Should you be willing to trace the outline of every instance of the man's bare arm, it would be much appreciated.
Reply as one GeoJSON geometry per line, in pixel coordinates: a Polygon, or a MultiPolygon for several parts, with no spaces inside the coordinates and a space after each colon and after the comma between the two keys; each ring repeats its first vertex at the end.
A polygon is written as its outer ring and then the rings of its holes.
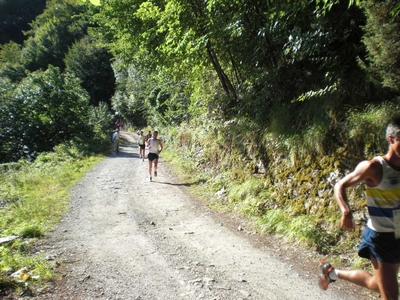
{"type": "Polygon", "coordinates": [[[365,182],[372,186],[379,184],[378,179],[380,175],[378,171],[378,167],[380,167],[380,163],[374,160],[369,161],[364,161],[358,164],[354,171],[347,175],[335,184],[334,191],[335,198],[337,202],[342,213],[341,223],[341,227],[346,230],[352,230],[356,227],[354,221],[346,192],[348,188],[356,185],[362,182],[365,182]]]}

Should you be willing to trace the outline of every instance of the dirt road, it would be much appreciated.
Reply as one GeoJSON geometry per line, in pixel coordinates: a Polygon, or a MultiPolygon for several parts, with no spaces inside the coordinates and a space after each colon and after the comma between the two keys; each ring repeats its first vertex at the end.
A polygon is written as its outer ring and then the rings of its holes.
{"type": "Polygon", "coordinates": [[[158,175],[150,183],[147,178],[147,159],[143,162],[139,157],[135,134],[122,133],[124,144],[119,155],[111,155],[89,172],[72,191],[71,209],[43,247],[49,257],[61,262],[64,277],[59,284],[36,299],[98,299],[177,300],[205,299],[209,300],[236,299],[270,300],[277,299],[318,299],[322,300],[353,299],[372,299],[369,295],[351,294],[354,290],[346,289],[339,284],[325,292],[319,289],[316,282],[317,276],[315,264],[309,269],[310,257],[294,248],[287,248],[283,251],[255,246],[246,231],[235,230],[235,220],[218,216],[196,200],[189,197],[186,189],[167,168],[161,156],[158,175]],[[287,252],[297,260],[288,259],[287,252]],[[351,293],[339,294],[345,290],[351,293]]]}

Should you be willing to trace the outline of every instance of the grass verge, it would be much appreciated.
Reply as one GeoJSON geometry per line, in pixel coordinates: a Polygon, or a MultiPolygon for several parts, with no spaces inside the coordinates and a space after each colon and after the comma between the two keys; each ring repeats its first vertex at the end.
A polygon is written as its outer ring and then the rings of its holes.
{"type": "MultiPolygon", "coordinates": [[[[172,167],[181,180],[190,186],[192,194],[202,200],[211,208],[221,212],[226,213],[245,222],[247,229],[262,235],[275,235],[284,243],[309,251],[322,258],[328,258],[338,266],[345,268],[357,268],[370,269],[368,261],[357,259],[356,249],[363,226],[358,226],[355,232],[344,232],[338,225],[340,215],[335,203],[332,203],[330,185],[322,185],[311,177],[312,171],[308,170],[305,163],[299,170],[290,170],[290,164],[284,165],[285,161],[277,153],[277,157],[290,172],[280,169],[284,180],[275,184],[281,185],[281,189],[277,191],[265,175],[255,172],[255,161],[250,158],[257,153],[250,148],[255,142],[249,142],[245,155],[234,147],[227,149],[230,140],[226,139],[220,146],[206,133],[198,134],[198,138],[191,138],[190,132],[194,136],[193,130],[189,129],[184,131],[185,139],[176,134],[170,139],[166,141],[165,145],[170,145],[163,152],[163,157],[172,167]],[[297,193],[299,197],[302,190],[306,193],[305,197],[307,201],[304,205],[292,194],[297,193]],[[294,176],[295,172],[303,176],[297,181],[294,176]],[[277,194],[286,201],[278,201],[277,194]],[[213,152],[208,150],[208,146],[215,148],[213,152]],[[180,151],[167,151],[178,147],[180,151]],[[315,190],[315,194],[311,192],[311,185],[315,190]],[[215,153],[216,160],[209,153],[215,153]]],[[[330,173],[321,168],[326,173],[320,175],[322,180],[330,173]]],[[[275,167],[271,162],[270,166],[275,167]]]]}
{"type": "Polygon", "coordinates": [[[12,289],[16,294],[25,290],[30,285],[42,284],[53,279],[53,265],[40,253],[36,253],[34,247],[36,241],[46,236],[46,232],[54,227],[68,210],[70,199],[69,191],[73,185],[79,181],[87,171],[103,159],[103,156],[85,156],[76,149],[64,146],[58,146],[53,153],[41,153],[33,164],[24,161],[2,168],[0,175],[0,238],[9,237],[18,237],[11,241],[0,244],[0,298],[7,295],[12,289]]]}

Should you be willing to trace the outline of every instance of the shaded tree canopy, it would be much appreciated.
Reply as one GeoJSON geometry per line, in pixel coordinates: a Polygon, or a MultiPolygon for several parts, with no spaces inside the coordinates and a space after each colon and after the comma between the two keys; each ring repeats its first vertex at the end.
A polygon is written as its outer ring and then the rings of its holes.
{"type": "Polygon", "coordinates": [[[44,10],[46,4],[46,0],[1,0],[0,3],[0,44],[4,44],[13,41],[21,45],[25,38],[24,31],[26,31],[30,28],[29,24],[44,10]]]}
{"type": "MultiPolygon", "coordinates": [[[[333,0],[296,1],[224,0],[208,1],[190,0],[103,0],[100,6],[91,5],[89,1],[67,0],[47,0],[45,9],[32,21],[23,43],[3,43],[0,52],[0,75],[7,85],[18,85],[37,71],[55,67],[63,74],[79,78],[80,86],[86,91],[88,105],[97,106],[104,101],[133,125],[178,126],[182,123],[200,120],[227,120],[242,118],[256,123],[260,128],[277,134],[307,136],[311,134],[319,137],[326,149],[342,141],[331,139],[332,133],[339,129],[338,124],[347,118],[349,108],[361,108],[396,101],[399,93],[399,49],[398,45],[399,5],[394,1],[361,0],[357,1],[333,0]]],[[[23,10],[26,1],[17,1],[15,11],[23,10]]],[[[0,4],[6,7],[12,2],[3,0],[0,4]]]]}

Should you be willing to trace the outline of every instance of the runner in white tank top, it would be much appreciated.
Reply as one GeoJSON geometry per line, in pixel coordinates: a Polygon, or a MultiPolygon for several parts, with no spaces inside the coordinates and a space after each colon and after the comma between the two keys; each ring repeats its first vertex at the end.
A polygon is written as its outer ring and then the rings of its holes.
{"type": "Polygon", "coordinates": [[[149,168],[149,181],[152,181],[152,174],[153,164],[154,166],[154,177],[157,177],[157,172],[159,155],[162,151],[163,145],[160,139],[156,138],[158,137],[158,131],[154,131],[152,137],[153,138],[148,139],[147,143],[149,150],[148,156],[149,168]]]}

